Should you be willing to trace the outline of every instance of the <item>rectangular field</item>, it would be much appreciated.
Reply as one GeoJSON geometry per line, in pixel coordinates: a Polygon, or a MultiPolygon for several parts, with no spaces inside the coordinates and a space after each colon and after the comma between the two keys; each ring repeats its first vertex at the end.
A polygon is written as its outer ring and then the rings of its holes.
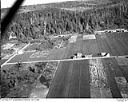
{"type": "MultiPolygon", "coordinates": [[[[29,57],[35,52],[25,52],[24,54],[15,56],[9,63],[15,63],[16,61],[20,61],[24,62],[29,61],[35,61],[52,60],[57,60],[66,59],[70,59],[71,57],[72,56],[77,53],[82,53],[82,55],[92,55],[97,56],[98,54],[103,52],[111,54],[109,55],[112,56],[121,56],[128,55],[128,46],[127,48],[128,41],[126,37],[128,36],[128,34],[126,33],[114,33],[110,34],[95,35],[96,37],[96,39],[83,40],[83,35],[77,35],[76,42],[74,43],[69,43],[66,48],[64,48],[54,49],[50,50],[48,55],[44,57],[42,51],[42,54],[40,54],[32,58],[33,57],[29,57]]],[[[36,46],[35,44],[34,46],[36,46]]]]}
{"type": "MultiPolygon", "coordinates": [[[[89,60],[73,61],[60,62],[60,64],[58,68],[55,76],[52,83],[49,91],[47,95],[47,98],[123,98],[128,98],[128,90],[127,92],[128,82],[126,81],[126,77],[124,74],[120,74],[123,76],[119,77],[120,73],[123,73],[121,69],[115,69],[120,67],[119,66],[114,58],[110,58],[106,59],[93,59],[89,60]]],[[[127,67],[128,69],[128,66],[127,67]]]]}
{"type": "Polygon", "coordinates": [[[96,39],[95,35],[84,35],[83,38],[83,40],[96,39]]]}
{"type": "Polygon", "coordinates": [[[48,60],[59,60],[63,58],[65,52],[65,48],[61,48],[59,49],[55,49],[49,50],[48,54],[43,56],[43,51],[41,55],[41,52],[24,52],[23,54],[19,55],[17,55],[8,62],[8,63],[23,62],[39,61],[48,60]],[[35,54],[37,55],[34,55],[35,54]]]}
{"type": "Polygon", "coordinates": [[[97,42],[100,52],[105,52],[110,53],[111,56],[119,56],[128,55],[128,44],[127,46],[128,42],[128,38],[127,40],[128,34],[128,33],[110,33],[112,34],[108,34],[96,35],[97,42]]]}

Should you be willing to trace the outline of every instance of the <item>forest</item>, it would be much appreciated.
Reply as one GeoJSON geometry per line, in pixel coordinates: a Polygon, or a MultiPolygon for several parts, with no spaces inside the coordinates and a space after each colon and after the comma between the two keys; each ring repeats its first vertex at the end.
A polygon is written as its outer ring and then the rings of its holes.
{"type": "Polygon", "coordinates": [[[115,28],[123,28],[128,29],[128,3],[120,3],[118,4],[108,5],[95,8],[83,11],[76,11],[66,10],[59,8],[54,8],[48,7],[41,10],[37,10],[28,12],[20,13],[17,14],[14,19],[10,24],[10,25],[5,33],[6,33],[4,39],[4,40],[8,40],[10,33],[13,32],[17,36],[18,40],[24,40],[22,41],[33,39],[37,39],[41,37],[41,36],[45,36],[57,34],[76,33],[86,32],[93,33],[94,30],[112,29],[115,28]],[[88,30],[87,28],[87,24],[89,28],[88,30]]]}

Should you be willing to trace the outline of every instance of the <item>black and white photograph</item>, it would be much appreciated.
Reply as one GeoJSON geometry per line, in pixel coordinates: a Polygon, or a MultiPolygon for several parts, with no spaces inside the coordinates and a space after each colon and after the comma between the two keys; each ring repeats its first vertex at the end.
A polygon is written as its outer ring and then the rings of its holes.
{"type": "MultiPolygon", "coordinates": [[[[1,49],[0,63],[1,65],[0,98],[3,99],[65,99],[69,100],[72,99],[72,102],[78,99],[86,101],[87,99],[91,101],[93,99],[102,99],[106,100],[108,99],[112,100],[112,102],[116,99],[117,102],[128,102],[128,0],[1,0],[1,28],[0,32],[1,40],[0,39],[1,49]]],[[[96,100],[92,102],[101,102],[96,100]]]]}

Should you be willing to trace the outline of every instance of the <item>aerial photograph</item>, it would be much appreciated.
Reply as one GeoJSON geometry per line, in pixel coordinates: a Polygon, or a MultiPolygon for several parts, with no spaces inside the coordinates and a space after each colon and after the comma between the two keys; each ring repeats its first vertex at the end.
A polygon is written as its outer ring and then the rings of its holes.
{"type": "Polygon", "coordinates": [[[1,29],[0,34],[1,38],[0,42],[1,48],[0,64],[1,64],[0,98],[39,98],[43,99],[60,98],[69,98],[100,99],[113,99],[118,98],[126,100],[120,102],[128,102],[128,0],[1,0],[1,29]]]}

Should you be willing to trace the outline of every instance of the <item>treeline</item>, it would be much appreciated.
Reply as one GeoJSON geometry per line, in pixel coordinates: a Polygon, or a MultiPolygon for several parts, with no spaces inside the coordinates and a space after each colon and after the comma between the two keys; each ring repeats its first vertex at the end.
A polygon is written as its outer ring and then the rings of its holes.
{"type": "Polygon", "coordinates": [[[70,33],[74,33],[79,32],[77,33],[83,32],[87,32],[85,31],[89,30],[92,34],[93,30],[97,30],[113,28],[124,28],[128,29],[128,5],[127,3],[123,4],[119,3],[121,4],[107,6],[100,8],[94,9],[78,12],[68,10],[64,10],[56,8],[46,8],[42,10],[33,11],[24,13],[21,13],[17,14],[15,18],[11,23],[6,33],[5,39],[7,40],[9,36],[10,32],[14,32],[19,40],[24,39],[37,39],[41,37],[41,36],[53,34],[63,34],[68,32],[70,33]],[[88,30],[87,28],[87,24],[89,27],[89,29],[88,30]]]}

